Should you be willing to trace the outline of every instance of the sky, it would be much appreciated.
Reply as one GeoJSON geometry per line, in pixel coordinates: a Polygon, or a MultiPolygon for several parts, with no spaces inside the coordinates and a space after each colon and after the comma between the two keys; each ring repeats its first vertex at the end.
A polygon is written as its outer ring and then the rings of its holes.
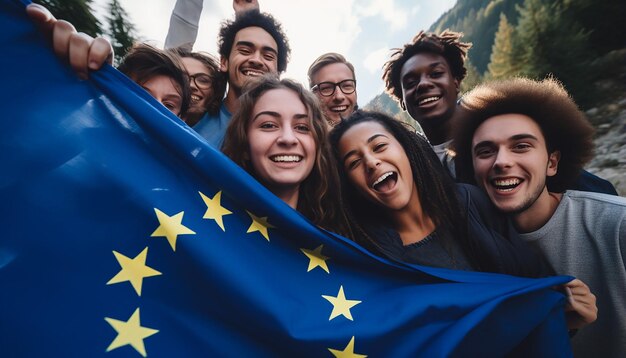
{"type": "MultiPolygon", "coordinates": [[[[318,0],[311,1],[298,0],[259,0],[261,11],[270,13],[281,22],[291,45],[291,58],[284,76],[308,85],[306,73],[311,63],[320,55],[327,52],[337,52],[344,55],[355,67],[357,82],[358,104],[362,107],[385,89],[381,77],[383,64],[389,57],[390,49],[400,47],[409,42],[419,30],[427,30],[441,15],[455,4],[456,0],[318,0]]],[[[119,0],[136,27],[141,40],[162,48],[168,29],[170,16],[176,0],[119,0]]],[[[194,51],[205,51],[217,56],[216,40],[220,22],[234,17],[231,0],[204,0],[198,37],[194,47],[194,51]]],[[[108,0],[94,0],[93,9],[103,24],[108,0]]]]}

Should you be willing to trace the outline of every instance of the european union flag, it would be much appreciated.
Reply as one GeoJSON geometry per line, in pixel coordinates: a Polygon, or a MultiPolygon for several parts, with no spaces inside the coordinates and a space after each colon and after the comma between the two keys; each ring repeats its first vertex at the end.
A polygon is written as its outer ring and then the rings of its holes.
{"type": "Polygon", "coordinates": [[[81,81],[55,58],[45,40],[26,17],[22,2],[2,0],[0,12],[0,69],[2,106],[0,140],[0,355],[4,357],[42,356],[167,357],[194,356],[281,356],[340,357],[391,356],[395,357],[500,356],[511,354],[554,357],[571,355],[563,314],[564,297],[550,288],[570,280],[566,277],[531,279],[402,265],[376,258],[346,239],[317,228],[277,198],[202,139],[135,84],[109,66],[94,74],[90,81],[81,81]]]}

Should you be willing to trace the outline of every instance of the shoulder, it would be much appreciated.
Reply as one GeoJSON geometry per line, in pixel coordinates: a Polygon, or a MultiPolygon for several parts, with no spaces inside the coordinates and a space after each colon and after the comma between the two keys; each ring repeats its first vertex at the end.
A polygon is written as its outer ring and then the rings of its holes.
{"type": "Polygon", "coordinates": [[[603,207],[609,207],[613,209],[617,209],[626,210],[626,198],[619,196],[612,195],[594,192],[572,190],[568,190],[563,195],[563,199],[571,201],[571,202],[583,205],[603,207]]]}
{"type": "Polygon", "coordinates": [[[580,174],[570,189],[584,191],[600,193],[608,194],[613,195],[618,195],[616,190],[612,183],[589,172],[583,169],[580,174]]]}

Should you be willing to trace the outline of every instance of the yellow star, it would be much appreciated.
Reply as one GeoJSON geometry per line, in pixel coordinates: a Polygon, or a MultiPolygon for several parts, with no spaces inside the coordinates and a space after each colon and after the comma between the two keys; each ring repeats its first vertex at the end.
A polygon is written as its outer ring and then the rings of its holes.
{"type": "Polygon", "coordinates": [[[161,273],[145,265],[148,250],[147,246],[142,252],[132,259],[131,259],[126,256],[115,251],[113,253],[121,267],[120,272],[108,281],[107,285],[128,281],[130,282],[138,295],[141,296],[143,278],[160,275],[161,273]]]}
{"type": "Polygon", "coordinates": [[[181,212],[172,216],[169,216],[158,209],[154,208],[156,214],[159,221],[160,225],[151,235],[151,237],[166,237],[174,252],[176,249],[176,244],[178,235],[191,234],[197,234],[182,224],[182,222],[184,211],[181,212]]]}
{"type": "Polygon", "coordinates": [[[357,300],[347,300],[344,294],[343,287],[341,285],[338,294],[336,297],[324,295],[321,296],[329,301],[333,305],[333,309],[329,318],[329,321],[340,315],[342,315],[348,319],[353,320],[350,309],[356,305],[362,302],[357,300]]]}
{"type": "Polygon", "coordinates": [[[140,326],[140,312],[138,307],[127,322],[105,317],[105,320],[115,329],[118,334],[106,351],[109,352],[115,349],[129,344],[145,358],[147,355],[143,340],[146,338],[155,334],[160,331],[153,329],[140,326]]]}
{"type": "Polygon", "coordinates": [[[346,347],[343,351],[336,350],[334,349],[328,348],[331,353],[336,357],[341,358],[364,358],[368,356],[354,353],[354,335],[346,347]]]}
{"type": "Polygon", "coordinates": [[[246,211],[251,218],[252,222],[246,233],[250,233],[254,232],[259,231],[264,238],[268,241],[270,241],[269,237],[268,228],[273,228],[275,227],[268,223],[267,217],[258,217],[248,211],[246,211]]]}
{"type": "Polygon", "coordinates": [[[323,245],[319,245],[315,250],[309,250],[301,248],[300,250],[308,257],[310,261],[308,267],[307,272],[309,272],[313,269],[318,266],[328,273],[329,273],[329,269],[325,261],[330,258],[322,255],[321,250],[323,249],[323,245]]]}
{"type": "Polygon", "coordinates": [[[207,210],[203,217],[205,219],[213,219],[218,224],[221,229],[225,232],[222,216],[232,214],[232,212],[221,206],[221,191],[218,191],[213,198],[209,198],[199,191],[199,193],[207,206],[207,210]]]}

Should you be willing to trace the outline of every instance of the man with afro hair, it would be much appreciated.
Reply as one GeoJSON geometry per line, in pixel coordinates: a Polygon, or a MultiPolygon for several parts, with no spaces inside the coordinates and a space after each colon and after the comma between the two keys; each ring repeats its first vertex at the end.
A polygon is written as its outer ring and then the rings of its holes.
{"type": "Polygon", "coordinates": [[[518,78],[487,83],[479,86],[465,95],[458,111],[459,120],[454,137],[454,146],[457,152],[456,163],[460,179],[477,184],[485,191],[494,205],[509,217],[511,234],[518,236],[542,254],[557,274],[572,275],[586,283],[597,298],[598,320],[582,329],[571,339],[576,357],[626,357],[626,198],[605,194],[568,190],[581,168],[592,157],[594,131],[592,126],[559,82],[550,78],[540,81],[518,78]]]}

